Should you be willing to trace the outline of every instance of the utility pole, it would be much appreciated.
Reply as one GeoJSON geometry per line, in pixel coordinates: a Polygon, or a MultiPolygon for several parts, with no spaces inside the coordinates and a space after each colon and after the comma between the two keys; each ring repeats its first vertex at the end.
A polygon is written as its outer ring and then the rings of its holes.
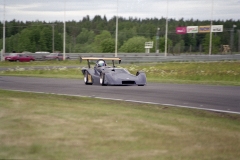
{"type": "Polygon", "coordinates": [[[118,0],[117,1],[117,9],[116,22],[116,29],[115,42],[115,57],[117,57],[118,47],[118,0]]]}
{"type": "Polygon", "coordinates": [[[52,53],[54,53],[55,49],[55,48],[54,44],[55,46],[54,42],[55,38],[54,40],[54,32],[55,32],[54,28],[55,24],[52,24],[52,53]]]}
{"type": "Polygon", "coordinates": [[[157,28],[156,39],[156,53],[159,53],[159,34],[160,28],[157,28]]]}
{"type": "Polygon", "coordinates": [[[66,50],[65,52],[66,48],[65,50],[66,36],[66,21],[65,23],[66,15],[66,0],[64,0],[64,24],[63,37],[63,60],[65,60],[65,56],[66,58],[65,54],[66,50]]]}
{"type": "Polygon", "coordinates": [[[166,25],[165,38],[165,58],[167,55],[167,47],[168,43],[167,45],[168,33],[168,7],[169,3],[168,0],[167,1],[167,8],[166,21],[166,25]]]}
{"type": "Polygon", "coordinates": [[[212,0],[212,4],[211,13],[211,19],[210,30],[210,34],[209,47],[209,55],[211,55],[212,51],[212,27],[213,21],[212,23],[213,19],[212,21],[213,17],[213,0],[212,0]]]}
{"type": "Polygon", "coordinates": [[[238,30],[238,51],[240,54],[240,30],[238,30]]]}
{"type": "Polygon", "coordinates": [[[231,53],[235,52],[234,51],[234,28],[238,26],[234,25],[233,26],[231,30],[231,35],[230,33],[231,37],[230,35],[231,39],[230,37],[231,50],[231,53]]]}
{"type": "Polygon", "coordinates": [[[3,59],[5,52],[5,0],[4,1],[4,3],[3,8],[4,6],[3,11],[3,48],[1,54],[1,61],[4,61],[4,57],[3,59]]]}

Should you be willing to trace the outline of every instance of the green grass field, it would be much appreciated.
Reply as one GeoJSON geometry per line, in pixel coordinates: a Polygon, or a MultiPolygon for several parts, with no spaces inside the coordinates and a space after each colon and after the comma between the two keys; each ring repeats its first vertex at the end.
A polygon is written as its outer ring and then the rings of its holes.
{"type": "MultiPolygon", "coordinates": [[[[128,69],[132,74],[136,74],[137,70],[142,70],[146,72],[148,82],[174,83],[191,83],[204,84],[227,85],[240,85],[240,61],[229,61],[225,62],[173,62],[163,63],[123,64],[119,66],[128,69]]],[[[6,71],[0,71],[0,75],[5,75],[28,76],[46,77],[69,78],[83,78],[81,72],[81,68],[88,65],[85,63],[80,64],[78,61],[67,61],[61,62],[53,61],[48,61],[46,62],[18,63],[10,62],[4,62],[0,63],[0,67],[6,67],[9,69],[6,71]],[[46,66],[41,70],[35,70],[32,68],[30,68],[34,66],[46,66]],[[48,65],[49,66],[60,66],[60,68],[49,69],[48,65]],[[76,66],[78,67],[69,69],[66,67],[70,65],[76,66]],[[27,66],[31,67],[27,69],[23,68],[27,66]]]]}
{"type": "MultiPolygon", "coordinates": [[[[75,65],[79,65],[80,63],[80,61],[78,60],[72,60],[60,61],[56,61],[52,60],[50,61],[41,61],[25,62],[13,62],[3,61],[1,62],[0,60],[0,67],[9,67],[26,66],[61,66],[66,65],[64,66],[75,65]]],[[[86,64],[86,62],[83,62],[83,64],[86,64]]]]}
{"type": "Polygon", "coordinates": [[[155,105],[144,104],[86,98],[67,96],[62,96],[47,94],[38,94],[7,91],[0,90],[0,159],[26,159],[43,160],[79,159],[118,160],[119,159],[156,160],[162,159],[167,160],[220,160],[218,159],[235,160],[240,158],[240,115],[217,113],[199,110],[185,109],[155,105]]]}

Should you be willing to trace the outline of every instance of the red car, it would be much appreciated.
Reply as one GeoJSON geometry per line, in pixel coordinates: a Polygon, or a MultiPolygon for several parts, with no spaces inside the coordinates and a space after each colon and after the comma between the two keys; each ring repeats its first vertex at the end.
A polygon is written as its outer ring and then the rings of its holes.
{"type": "Polygon", "coordinates": [[[5,57],[5,61],[9,61],[24,62],[28,62],[35,61],[35,58],[32,56],[25,55],[24,53],[10,53],[9,55],[5,57]]]}
{"type": "MultiPolygon", "coordinates": [[[[44,60],[63,60],[63,54],[61,53],[52,53],[46,56],[44,56],[44,60]]],[[[70,57],[66,55],[65,59],[70,59],[70,57]]]]}

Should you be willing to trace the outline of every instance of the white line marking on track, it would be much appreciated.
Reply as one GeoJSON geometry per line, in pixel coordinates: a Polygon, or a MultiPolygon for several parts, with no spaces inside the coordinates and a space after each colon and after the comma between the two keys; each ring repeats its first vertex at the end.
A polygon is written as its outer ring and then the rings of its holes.
{"type": "MultiPolygon", "coordinates": [[[[31,93],[48,94],[58,95],[69,96],[81,97],[90,98],[95,98],[105,100],[123,101],[128,102],[138,103],[147,104],[160,105],[172,107],[186,108],[193,109],[203,110],[216,112],[227,113],[236,114],[240,114],[240,112],[227,111],[223,110],[211,109],[195,107],[181,105],[169,104],[165,104],[152,102],[148,102],[132,100],[117,99],[111,98],[100,97],[86,96],[81,95],[67,94],[50,93],[44,92],[27,91],[23,90],[8,90],[10,91],[24,92],[31,93]]],[[[1,89],[3,90],[7,90],[8,89],[1,89]]]]}

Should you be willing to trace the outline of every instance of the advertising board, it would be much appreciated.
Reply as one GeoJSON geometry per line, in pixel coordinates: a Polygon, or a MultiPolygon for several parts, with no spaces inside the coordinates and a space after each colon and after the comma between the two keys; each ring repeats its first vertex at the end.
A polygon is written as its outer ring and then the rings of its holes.
{"type": "Polygon", "coordinates": [[[186,28],[187,27],[177,27],[176,30],[176,34],[186,34],[187,33],[186,28]]]}
{"type": "Polygon", "coordinates": [[[199,31],[198,29],[199,33],[209,33],[211,28],[211,26],[199,26],[199,31]]]}
{"type": "Polygon", "coordinates": [[[212,25],[212,32],[223,32],[223,25],[212,25]]]}
{"type": "Polygon", "coordinates": [[[187,33],[198,33],[198,26],[187,26],[187,33]]]}

